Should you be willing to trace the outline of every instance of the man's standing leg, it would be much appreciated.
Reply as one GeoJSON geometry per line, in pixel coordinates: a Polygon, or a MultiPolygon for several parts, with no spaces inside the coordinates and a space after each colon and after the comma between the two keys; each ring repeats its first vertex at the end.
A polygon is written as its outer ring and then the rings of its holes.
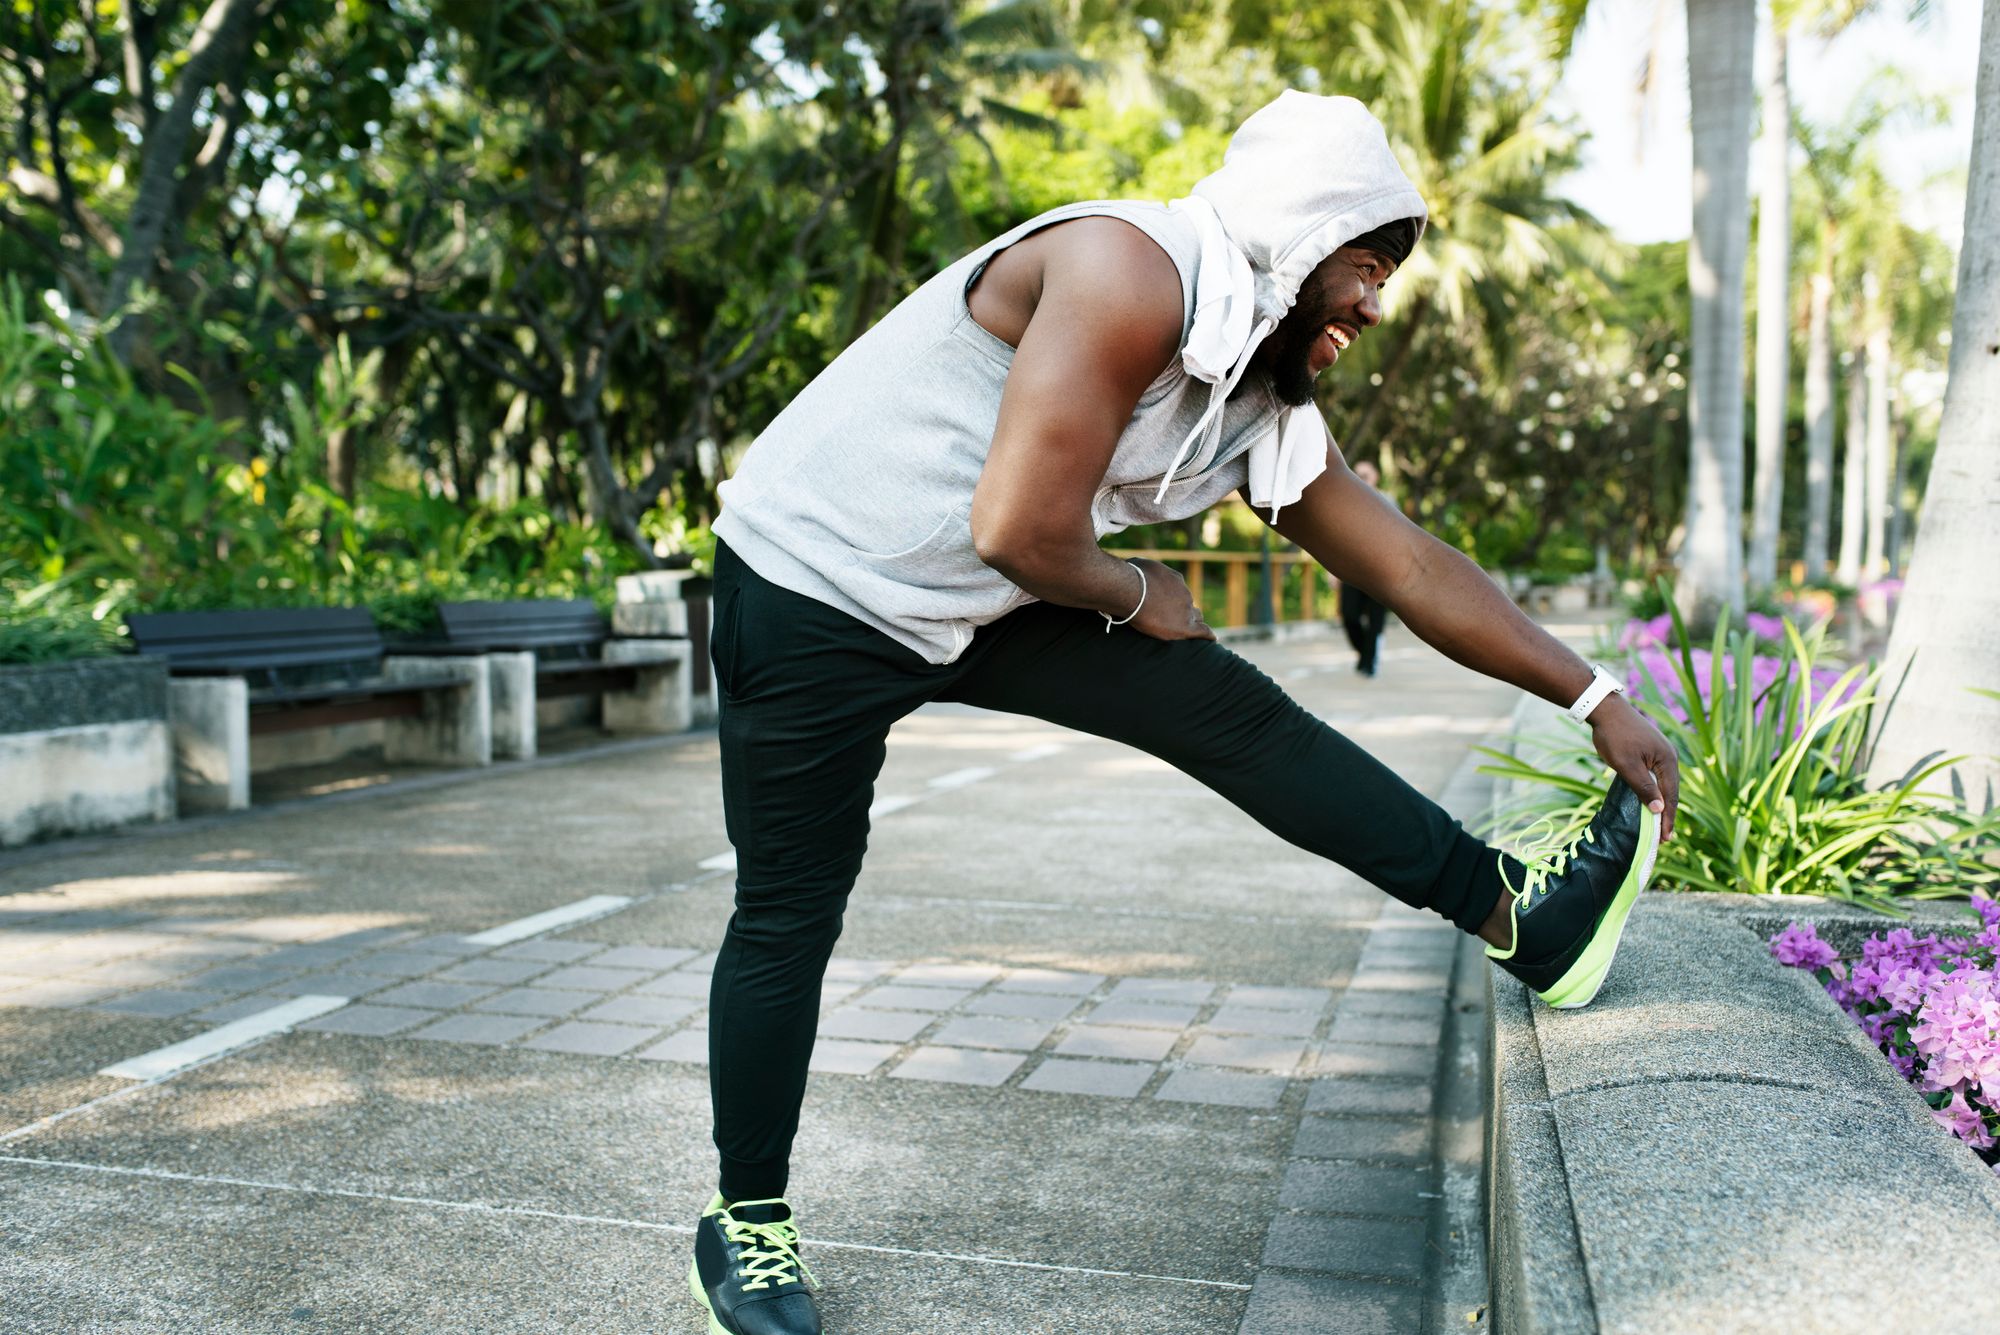
{"type": "Polygon", "coordinates": [[[817,1021],[821,983],[866,846],[874,781],[883,765],[887,730],[933,691],[937,669],[854,617],[765,581],[723,545],[718,547],[714,650],[726,828],[737,857],[735,907],[713,973],[709,1021],[711,1081],[722,1192],[729,1200],[781,1197],[817,1021]]]}
{"type": "Polygon", "coordinates": [[[852,616],[764,581],[723,544],[718,544],[713,644],[726,827],[737,857],[735,907],[713,971],[709,1016],[710,1078],[720,1185],[698,1229],[689,1287],[710,1312],[712,1329],[816,1335],[821,1326],[797,1256],[798,1232],[784,1194],[818,1017],[821,984],[866,847],[868,815],[890,725],[936,691],[939,669],[852,616]]]}

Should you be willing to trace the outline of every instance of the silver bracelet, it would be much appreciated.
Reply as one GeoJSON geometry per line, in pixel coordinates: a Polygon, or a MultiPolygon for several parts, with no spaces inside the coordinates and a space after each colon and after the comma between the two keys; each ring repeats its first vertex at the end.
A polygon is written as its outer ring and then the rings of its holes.
{"type": "Polygon", "coordinates": [[[1114,620],[1106,613],[1100,613],[1106,620],[1106,634],[1114,626],[1126,624],[1133,620],[1143,607],[1147,592],[1147,583],[1145,573],[1141,567],[1128,561],[1127,563],[1139,574],[1141,581],[1141,595],[1138,604],[1128,616],[1120,620],[1114,620]]]}

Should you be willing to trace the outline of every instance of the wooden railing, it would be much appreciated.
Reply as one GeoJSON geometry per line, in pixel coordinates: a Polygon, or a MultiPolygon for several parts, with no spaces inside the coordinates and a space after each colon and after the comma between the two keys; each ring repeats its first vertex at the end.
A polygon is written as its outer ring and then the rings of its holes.
{"type": "MultiPolygon", "coordinates": [[[[1252,572],[1264,559],[1262,552],[1107,548],[1109,554],[1122,558],[1145,558],[1165,563],[1183,574],[1197,607],[1202,605],[1207,584],[1207,566],[1221,565],[1224,584],[1223,617],[1216,625],[1232,627],[1250,624],[1252,572]]],[[[1268,592],[1273,623],[1287,620],[1282,592],[1286,572],[1296,566],[1306,567],[1299,593],[1299,621],[1336,618],[1338,581],[1324,571],[1308,554],[1300,551],[1273,551],[1269,556],[1273,575],[1268,592]]]]}

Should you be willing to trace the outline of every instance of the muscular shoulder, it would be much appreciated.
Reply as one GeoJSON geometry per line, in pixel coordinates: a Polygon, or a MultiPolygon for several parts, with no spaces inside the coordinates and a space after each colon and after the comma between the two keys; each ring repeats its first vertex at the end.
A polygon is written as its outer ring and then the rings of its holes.
{"type": "Polygon", "coordinates": [[[1146,369],[1146,380],[1158,375],[1178,352],[1185,321],[1180,275],[1171,257],[1140,228],[1112,216],[1076,218],[1041,230],[995,257],[972,295],[972,312],[981,324],[1016,347],[1031,320],[1043,330],[1130,362],[1133,370],[1146,369]]]}

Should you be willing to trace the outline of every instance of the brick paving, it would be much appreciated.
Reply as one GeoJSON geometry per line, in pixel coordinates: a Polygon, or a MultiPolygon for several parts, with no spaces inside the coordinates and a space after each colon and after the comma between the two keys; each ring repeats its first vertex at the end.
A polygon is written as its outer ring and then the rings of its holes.
{"type": "MultiPolygon", "coordinates": [[[[1251,1335],[1426,1331],[1426,1286],[1435,1286],[1433,1120],[1458,933],[1358,887],[1336,903],[1367,908],[1348,930],[1359,952],[1305,969],[1286,964],[1288,931],[1319,958],[1333,937],[1277,899],[1238,905],[1223,890],[1193,903],[1131,893],[1067,907],[1097,945],[1070,954],[1054,947],[1065,930],[1041,923],[1011,945],[1007,928],[1046,892],[1012,883],[938,893],[921,860],[930,843],[981,829],[964,814],[1003,791],[1012,763],[1048,767],[1059,747],[1014,744],[1012,757],[939,755],[933,773],[878,787],[879,833],[910,825],[910,842],[870,854],[891,881],[856,894],[855,911],[882,915],[826,969],[810,1099],[884,1132],[894,1163],[909,1152],[889,1119],[965,1113],[984,1134],[1006,1137],[1008,1125],[1060,1127],[1081,1146],[1133,1134],[1123,1150],[1090,1149],[1090,1172],[1064,1191],[1117,1194],[1115,1175],[1144,1170],[1149,1135],[1176,1187],[1146,1205],[1186,1257],[1140,1264],[1090,1252],[1073,1258],[1114,1288],[1091,1298],[1093,1328],[1251,1335]],[[1154,1317],[1122,1317],[1156,1270],[1186,1288],[1154,1317]],[[1206,1181],[1249,1174],[1210,1208],[1192,1209],[1206,1181]],[[1191,1241],[1216,1233],[1216,1207],[1235,1221],[1213,1257],[1191,1241]],[[948,803],[957,814],[950,834],[920,823],[948,803]],[[894,915],[913,908],[926,930],[898,934],[894,915]],[[1267,967],[1203,968],[1225,957],[1263,959],[1267,967]],[[1229,949],[1209,939],[1228,920],[1229,949]]],[[[165,1037],[121,1046],[112,1059],[258,1014],[302,995],[345,997],[348,1003],[295,1026],[353,1069],[332,1088],[372,1089],[379,1071],[471,1061],[501,1089],[574,1071],[583,1088],[651,1078],[674,1080],[691,1110],[703,1105],[715,919],[697,931],[648,928],[694,890],[728,886],[712,844],[675,854],[696,871],[663,890],[583,878],[480,919],[343,929],[304,906],[263,912],[59,906],[29,895],[10,905],[0,881],[0,1018],[12,1012],[170,1028],[165,1037]],[[602,890],[630,896],[634,907],[604,922],[490,947],[469,936],[602,890]]],[[[857,1255],[834,1250],[814,1257],[849,1305],[837,1335],[904,1330],[901,1305],[864,1318],[871,1282],[857,1255]]],[[[1073,1259],[1032,1210],[981,1221],[1026,1232],[1010,1244],[988,1243],[995,1262],[1073,1259]]],[[[1204,877],[1232,862],[1303,858],[1233,825],[1191,863],[1204,877]]],[[[1394,765],[1401,736],[1431,737],[1432,713],[1413,713],[1345,723],[1394,765]]],[[[647,1111],[613,1098],[596,1123],[536,1122],[521,1135],[575,1137],[647,1111]]],[[[569,1207],[592,1220],[673,1211],[667,1196],[615,1207],[584,1193],[569,1207]]],[[[952,1309],[974,1330],[1012,1334],[1041,1327],[972,1306],[952,1309]]],[[[1012,1174],[1063,1166],[1042,1133],[1012,1174]]],[[[905,1240],[915,1256],[976,1249],[919,1233],[905,1240]]],[[[947,1184],[979,1146],[968,1139],[932,1170],[947,1184]]],[[[496,1103],[479,1134],[506,1137],[510,1104],[496,1103]]],[[[453,1085],[424,1077],[388,1086],[407,1098],[453,1085]]],[[[833,1234],[866,1243],[868,1228],[834,1210],[833,1234]]],[[[994,1294],[1028,1291],[1029,1275],[1000,1270],[994,1294]]],[[[224,1156],[215,1183],[257,1175],[224,1156]]],[[[957,868],[992,866],[992,853],[956,852],[957,868]]],[[[384,1199],[455,1195],[439,1184],[384,1199]]],[[[1185,811],[1213,812],[1213,795],[1193,794],[1185,811]]],[[[226,825],[211,846],[253,842],[226,825]]],[[[240,1074],[259,1065],[249,1054],[221,1064],[240,1074]]],[[[280,848],[247,867],[288,865],[280,848]]],[[[982,821],[1004,830],[1008,813],[988,808],[982,821]]],[[[508,1189],[497,1184],[469,1194],[498,1201],[508,1189]]],[[[541,1201],[534,1175],[514,1195],[541,1201]]],[[[1098,744],[1092,763],[1129,753],[1098,744]]]]}
{"type": "MultiPolygon", "coordinates": [[[[818,1032],[835,1046],[821,1071],[1252,1108],[1276,1108],[1288,1084],[1322,1075],[1422,1075],[1435,1061],[1439,1012],[1382,1016],[1350,1008],[1374,1006],[1376,978],[1386,971],[1438,979],[1436,948],[1393,954],[1371,945],[1348,992],[1202,980],[1052,973],[994,963],[832,959],[828,973],[833,1001],[823,1012],[818,1032]],[[1372,1034],[1375,1045],[1338,1041],[1352,1033],[1372,1034]]],[[[626,1055],[706,1064],[705,1014],[713,956],[688,946],[626,946],[572,939],[482,949],[459,938],[426,937],[423,952],[396,936],[302,946],[245,940],[254,952],[218,969],[158,931],[113,929],[93,934],[87,951],[65,937],[36,934],[35,955],[157,965],[128,971],[128,979],[158,973],[152,984],[115,992],[56,979],[0,990],[0,1003],[227,1022],[308,993],[355,998],[348,1006],[300,1026],[308,1031],[507,1046],[601,1057],[626,1055]]],[[[1423,926],[1408,930],[1449,943],[1449,934],[1423,926]]],[[[1386,992],[1388,1000],[1426,1001],[1386,992]]]]}

